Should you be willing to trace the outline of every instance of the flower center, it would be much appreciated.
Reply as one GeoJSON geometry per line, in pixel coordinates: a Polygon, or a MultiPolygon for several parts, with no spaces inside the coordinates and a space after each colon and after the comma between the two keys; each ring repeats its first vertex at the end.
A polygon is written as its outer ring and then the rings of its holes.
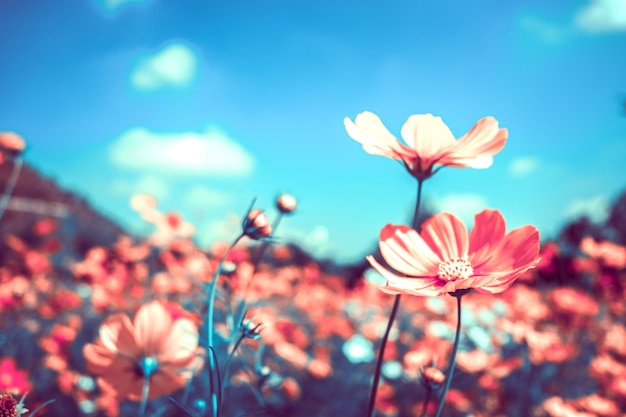
{"type": "Polygon", "coordinates": [[[135,371],[140,377],[148,378],[157,371],[159,367],[159,363],[155,357],[143,357],[137,364],[135,371]]]}
{"type": "Polygon", "coordinates": [[[438,275],[440,279],[447,281],[455,281],[460,279],[464,279],[468,278],[473,275],[473,269],[470,263],[466,258],[461,259],[457,258],[446,261],[440,263],[438,269],[438,275]]]}

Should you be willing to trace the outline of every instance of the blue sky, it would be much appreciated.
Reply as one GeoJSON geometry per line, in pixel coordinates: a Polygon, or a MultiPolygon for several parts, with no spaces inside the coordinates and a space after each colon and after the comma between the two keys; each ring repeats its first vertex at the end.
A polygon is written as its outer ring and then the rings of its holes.
{"type": "Polygon", "coordinates": [[[282,224],[278,236],[301,240],[310,250],[348,262],[362,258],[375,244],[382,225],[409,221],[416,183],[397,162],[367,154],[344,132],[343,119],[367,110],[377,113],[391,132],[399,136],[402,124],[411,113],[432,113],[442,117],[458,138],[483,116],[493,115],[509,132],[509,142],[488,170],[444,169],[424,185],[425,200],[435,211],[449,210],[471,223],[473,214],[485,207],[501,209],[510,227],[533,223],[550,238],[569,217],[586,213],[601,222],[610,201],[626,186],[626,117],[620,114],[619,97],[626,89],[626,0],[537,1],[316,1],[90,0],[0,0],[0,129],[18,132],[27,140],[26,160],[61,184],[83,195],[97,208],[131,230],[146,230],[127,203],[134,192],[154,193],[164,211],[176,210],[195,225],[201,243],[231,237],[237,230],[233,219],[244,213],[252,197],[273,216],[274,197],[280,192],[292,192],[301,202],[297,213],[282,224]]]}

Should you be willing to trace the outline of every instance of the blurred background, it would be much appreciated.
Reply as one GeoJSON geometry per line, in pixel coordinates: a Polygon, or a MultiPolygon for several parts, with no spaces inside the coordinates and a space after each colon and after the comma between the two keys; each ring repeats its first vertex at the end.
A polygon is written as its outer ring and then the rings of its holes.
{"type": "MultiPolygon", "coordinates": [[[[282,224],[280,238],[295,241],[317,256],[353,263],[374,249],[380,228],[387,223],[407,223],[414,203],[415,185],[399,163],[367,154],[344,132],[343,119],[367,110],[377,113],[392,133],[397,135],[409,114],[430,113],[441,116],[459,138],[481,117],[492,115],[510,132],[508,144],[488,171],[448,168],[427,182],[424,195],[430,211],[452,211],[468,222],[484,206],[502,210],[510,228],[535,223],[544,238],[554,237],[567,222],[585,215],[590,222],[604,223],[626,179],[626,107],[626,0],[576,0],[508,2],[485,0],[476,2],[440,1],[291,1],[237,2],[189,0],[0,0],[0,131],[15,131],[26,139],[25,169],[75,193],[111,221],[111,226],[139,235],[149,231],[127,202],[135,193],[149,193],[158,198],[160,210],[177,212],[196,227],[196,238],[202,246],[238,234],[238,220],[255,196],[259,208],[271,208],[277,194],[288,191],[300,200],[299,214],[282,224]]],[[[42,186],[31,198],[41,197],[52,186],[42,186]]],[[[16,190],[15,197],[28,197],[28,192],[16,190]]]]}

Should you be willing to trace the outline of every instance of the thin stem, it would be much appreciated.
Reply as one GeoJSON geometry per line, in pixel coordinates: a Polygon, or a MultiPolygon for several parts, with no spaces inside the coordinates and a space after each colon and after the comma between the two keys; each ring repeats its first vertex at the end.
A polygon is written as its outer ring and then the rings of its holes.
{"type": "Polygon", "coordinates": [[[419,209],[420,207],[422,190],[423,180],[418,179],[417,182],[418,182],[417,197],[415,208],[412,225],[413,229],[417,229],[418,224],[419,209]]]}
{"type": "Polygon", "coordinates": [[[226,361],[222,375],[223,387],[227,384],[226,383],[230,366],[232,360],[234,356],[236,351],[241,343],[245,338],[245,334],[244,336],[243,332],[237,340],[233,348],[226,361]]]}
{"type": "Polygon", "coordinates": [[[231,245],[227,250],[222,257],[214,275],[213,280],[211,284],[209,298],[208,302],[207,325],[207,334],[208,346],[213,347],[213,322],[214,308],[215,296],[217,285],[223,264],[230,252],[241,239],[243,238],[244,234],[240,234],[231,245]]]}
{"type": "Polygon", "coordinates": [[[148,398],[150,381],[150,377],[148,376],[144,376],[144,380],[142,392],[142,398],[141,400],[139,414],[144,417],[146,408],[148,398]]]}
{"type": "MultiPolygon", "coordinates": [[[[238,310],[239,316],[235,322],[236,323],[241,323],[246,310],[246,302],[247,296],[253,280],[255,276],[260,262],[270,242],[266,240],[262,243],[256,256],[253,261],[253,269],[249,279],[244,290],[241,302],[238,310]]],[[[278,227],[282,219],[283,215],[282,213],[279,213],[274,222],[272,226],[272,234],[274,234],[278,227]]]]}
{"type": "MultiPolygon", "coordinates": [[[[400,294],[397,294],[395,298],[394,302],[385,333],[383,337],[381,346],[377,361],[374,377],[374,379],[370,393],[367,416],[373,417],[374,408],[375,404],[381,371],[384,353],[389,334],[397,313],[400,302],[400,294]]],[[[417,179],[418,183],[416,201],[412,225],[416,229],[420,209],[422,189],[423,180],[417,179]]]]}
{"type": "Polygon", "coordinates": [[[457,354],[460,337],[461,323],[461,299],[462,295],[456,294],[458,295],[454,295],[457,299],[457,326],[455,336],[454,345],[449,368],[446,377],[446,383],[442,394],[440,399],[437,411],[435,417],[439,417],[442,411],[444,404],[446,395],[450,386],[455,366],[456,354],[457,354]]]}
{"type": "Polygon", "coordinates": [[[386,344],[400,303],[401,294],[396,294],[394,302],[385,333],[383,337],[382,342],[377,361],[373,384],[371,389],[369,402],[367,416],[373,417],[374,409],[381,371],[386,344]]]}
{"type": "Polygon", "coordinates": [[[429,386],[427,389],[427,393],[423,404],[423,408],[422,410],[421,417],[425,417],[427,409],[428,404],[431,398],[432,390],[429,386]]]}
{"type": "Polygon", "coordinates": [[[23,158],[19,157],[14,160],[13,169],[1,199],[0,200],[0,219],[2,218],[5,211],[7,207],[14,188],[16,184],[22,165],[22,159],[23,158]]]}

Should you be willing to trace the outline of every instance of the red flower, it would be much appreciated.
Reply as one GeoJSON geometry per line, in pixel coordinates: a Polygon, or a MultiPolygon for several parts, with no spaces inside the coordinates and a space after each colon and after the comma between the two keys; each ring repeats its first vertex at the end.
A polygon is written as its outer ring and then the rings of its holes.
{"type": "Polygon", "coordinates": [[[26,371],[18,369],[15,360],[12,358],[4,358],[0,360],[0,392],[4,392],[14,394],[24,394],[31,390],[32,388],[31,384],[28,379],[28,374],[26,371]]]}
{"type": "Polygon", "coordinates": [[[380,248],[383,258],[397,273],[388,270],[371,256],[366,257],[371,265],[387,279],[385,286],[380,289],[391,294],[399,294],[403,293],[422,296],[433,296],[473,288],[480,292],[491,293],[499,293],[505,290],[523,273],[536,265],[539,261],[539,234],[536,228],[529,225],[518,228],[505,235],[505,220],[498,210],[486,209],[475,216],[475,225],[469,236],[467,229],[460,219],[448,213],[434,215],[423,224],[421,234],[407,226],[386,225],[380,232],[380,248]]]}

